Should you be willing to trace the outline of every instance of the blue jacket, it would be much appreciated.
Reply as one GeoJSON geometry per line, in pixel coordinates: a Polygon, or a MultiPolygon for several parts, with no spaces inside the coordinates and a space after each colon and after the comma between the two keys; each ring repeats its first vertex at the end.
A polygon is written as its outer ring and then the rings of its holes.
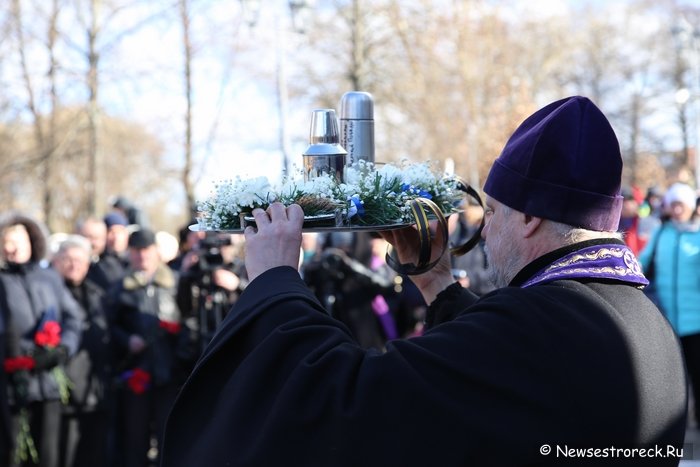
{"type": "Polygon", "coordinates": [[[658,301],[662,310],[679,336],[683,336],[700,333],[700,228],[681,229],[672,222],[666,222],[653,232],[651,239],[641,253],[639,260],[646,273],[651,263],[653,253],[654,267],[654,276],[648,278],[656,290],[658,301]]]}

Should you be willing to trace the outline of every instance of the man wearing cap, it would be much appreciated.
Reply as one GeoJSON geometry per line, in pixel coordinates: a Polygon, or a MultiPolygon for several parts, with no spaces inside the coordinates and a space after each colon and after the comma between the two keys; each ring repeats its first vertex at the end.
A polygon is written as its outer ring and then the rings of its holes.
{"type": "Polygon", "coordinates": [[[150,225],[146,215],[142,210],[133,204],[130,200],[123,196],[118,196],[113,199],[111,204],[114,212],[118,213],[126,218],[130,225],[134,225],[142,229],[149,228],[150,225]]]}
{"type": "Polygon", "coordinates": [[[184,377],[179,372],[182,360],[187,358],[191,337],[182,322],[175,296],[177,280],[172,270],[161,261],[154,231],[143,229],[132,232],[128,239],[129,255],[131,272],[115,287],[109,300],[109,310],[113,340],[120,358],[118,377],[122,384],[121,391],[122,416],[124,421],[122,438],[124,457],[123,466],[145,466],[152,434],[161,441],[166,416],[174,399],[178,386],[184,377]]]}
{"type": "MultiPolygon", "coordinates": [[[[622,164],[618,142],[608,120],[590,100],[576,96],[554,102],[533,114],[518,127],[493,165],[485,185],[487,217],[483,234],[491,275],[498,289],[479,298],[453,281],[448,254],[431,271],[412,277],[429,305],[424,336],[387,343],[386,353],[361,349],[343,326],[325,314],[296,271],[304,215],[298,206],[271,205],[268,211],[253,210],[258,229],[246,228],[246,266],[251,281],[183,387],[171,413],[164,446],[163,466],[214,465],[395,465],[399,466],[678,465],[686,421],[686,384],[681,352],[672,328],[641,290],[647,283],[634,256],[617,234],[622,199],[620,191],[622,164]]],[[[406,261],[415,248],[416,230],[409,228],[382,234],[395,246],[400,260],[406,261]]]]}

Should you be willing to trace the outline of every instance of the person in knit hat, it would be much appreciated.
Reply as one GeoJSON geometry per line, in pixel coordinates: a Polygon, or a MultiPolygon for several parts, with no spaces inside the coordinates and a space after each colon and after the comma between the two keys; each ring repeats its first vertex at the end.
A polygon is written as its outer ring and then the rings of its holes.
{"type": "MultiPolygon", "coordinates": [[[[388,342],[385,352],[362,349],[343,325],[326,314],[297,272],[303,220],[302,208],[274,203],[266,210],[253,210],[257,228],[246,227],[246,268],[251,282],[227,316],[178,397],[169,417],[163,450],[162,467],[198,465],[363,465],[438,466],[653,465],[678,465],[685,432],[687,392],[682,352],[670,325],[641,289],[648,284],[636,259],[617,233],[623,199],[620,193],[622,162],[619,145],[610,123],[597,106],[586,97],[574,96],[551,103],[527,118],[512,134],[485,181],[486,223],[482,232],[492,281],[499,288],[478,298],[452,278],[449,254],[443,254],[433,269],[411,277],[429,305],[423,336],[388,342]],[[664,455],[647,455],[660,445],[664,455]]],[[[410,227],[381,233],[394,247],[398,259],[404,261],[415,254],[417,230],[410,227]]],[[[436,231],[433,252],[443,240],[436,231]]]]}
{"type": "Polygon", "coordinates": [[[653,284],[656,298],[660,307],[680,338],[686,361],[687,368],[692,384],[694,400],[694,422],[700,426],[700,253],[700,219],[695,215],[697,194],[688,184],[676,183],[669,187],[664,196],[664,207],[667,219],[652,234],[650,241],[640,255],[639,259],[645,271],[653,270],[653,277],[648,277],[653,284]]]}

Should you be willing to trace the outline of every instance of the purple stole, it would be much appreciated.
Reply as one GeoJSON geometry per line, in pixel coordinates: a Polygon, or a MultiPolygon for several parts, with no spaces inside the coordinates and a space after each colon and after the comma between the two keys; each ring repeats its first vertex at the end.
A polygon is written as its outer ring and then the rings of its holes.
{"type": "Polygon", "coordinates": [[[642,273],[641,266],[632,252],[627,246],[616,244],[603,244],[586,247],[566,255],[539,271],[520,287],[524,288],[557,280],[591,278],[608,279],[637,284],[644,287],[650,283],[642,273]]]}

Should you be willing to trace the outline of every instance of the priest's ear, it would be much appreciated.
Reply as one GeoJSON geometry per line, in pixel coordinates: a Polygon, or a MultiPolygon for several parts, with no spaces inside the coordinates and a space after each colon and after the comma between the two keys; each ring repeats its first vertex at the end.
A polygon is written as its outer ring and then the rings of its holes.
{"type": "Polygon", "coordinates": [[[523,238],[529,238],[533,236],[540,228],[544,219],[543,218],[526,214],[520,214],[521,218],[520,219],[521,225],[518,226],[521,230],[523,238]]]}

